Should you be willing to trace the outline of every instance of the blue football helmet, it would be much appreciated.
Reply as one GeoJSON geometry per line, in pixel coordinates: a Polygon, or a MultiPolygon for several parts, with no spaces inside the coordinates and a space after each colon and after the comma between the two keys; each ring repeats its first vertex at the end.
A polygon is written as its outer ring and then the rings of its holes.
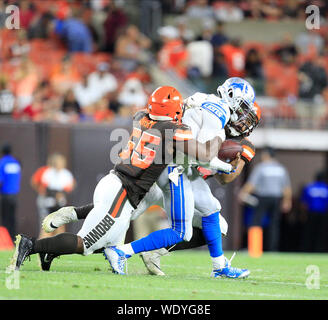
{"type": "Polygon", "coordinates": [[[223,83],[224,84],[218,86],[217,91],[218,95],[222,98],[230,102],[239,97],[240,97],[244,98],[253,103],[255,102],[255,96],[256,98],[255,92],[253,88],[250,84],[250,83],[243,79],[238,77],[233,77],[228,79],[223,83]]]}
{"type": "Polygon", "coordinates": [[[249,135],[252,130],[257,126],[258,122],[256,115],[256,111],[254,105],[256,95],[254,90],[252,86],[246,80],[237,77],[233,77],[226,80],[222,85],[218,86],[217,90],[218,96],[228,102],[231,113],[230,119],[227,125],[228,132],[230,136],[234,137],[241,136],[245,136],[249,135]]]}

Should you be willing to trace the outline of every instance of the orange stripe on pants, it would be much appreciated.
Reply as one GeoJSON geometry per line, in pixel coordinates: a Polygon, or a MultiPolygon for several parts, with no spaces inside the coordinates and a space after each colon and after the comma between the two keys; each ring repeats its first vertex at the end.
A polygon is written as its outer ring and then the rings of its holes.
{"type": "Polygon", "coordinates": [[[115,205],[114,209],[111,214],[112,217],[115,218],[121,206],[123,201],[127,194],[126,190],[124,189],[121,195],[118,200],[116,205],[115,205]]]}

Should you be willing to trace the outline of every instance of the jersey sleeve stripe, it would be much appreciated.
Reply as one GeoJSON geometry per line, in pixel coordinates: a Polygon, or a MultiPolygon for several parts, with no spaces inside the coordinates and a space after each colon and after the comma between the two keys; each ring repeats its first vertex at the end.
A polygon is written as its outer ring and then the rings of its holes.
{"type": "Polygon", "coordinates": [[[178,129],[174,132],[181,134],[192,134],[192,131],[190,130],[184,130],[178,129]]]}
{"type": "Polygon", "coordinates": [[[203,104],[202,106],[203,108],[211,113],[217,117],[221,121],[222,127],[223,128],[225,127],[226,123],[226,112],[221,106],[217,105],[216,104],[213,111],[213,106],[213,105],[208,104],[203,104]],[[221,114],[214,111],[215,109],[218,110],[218,109],[222,112],[221,114]],[[210,108],[211,106],[212,108],[210,108]]]}
{"type": "Polygon", "coordinates": [[[254,156],[255,155],[255,151],[251,148],[248,146],[244,145],[243,147],[243,151],[245,151],[249,153],[250,155],[254,156]]]}
{"type": "Polygon", "coordinates": [[[177,130],[173,138],[173,139],[178,141],[189,140],[193,139],[193,136],[191,131],[187,131],[177,130]]]}
{"type": "Polygon", "coordinates": [[[251,151],[247,148],[244,147],[244,149],[242,153],[242,155],[250,161],[251,161],[255,154],[255,153],[251,151]]]}

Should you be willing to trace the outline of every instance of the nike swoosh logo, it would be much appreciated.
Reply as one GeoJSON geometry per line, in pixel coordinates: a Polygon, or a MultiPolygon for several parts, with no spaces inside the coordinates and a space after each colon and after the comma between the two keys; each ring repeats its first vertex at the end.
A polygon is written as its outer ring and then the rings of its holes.
{"type": "Polygon", "coordinates": [[[51,261],[52,260],[48,259],[48,254],[46,254],[44,258],[44,262],[46,262],[46,263],[51,261]]]}
{"type": "Polygon", "coordinates": [[[58,227],[52,224],[54,223],[50,222],[50,226],[55,229],[59,228],[58,227]]]}

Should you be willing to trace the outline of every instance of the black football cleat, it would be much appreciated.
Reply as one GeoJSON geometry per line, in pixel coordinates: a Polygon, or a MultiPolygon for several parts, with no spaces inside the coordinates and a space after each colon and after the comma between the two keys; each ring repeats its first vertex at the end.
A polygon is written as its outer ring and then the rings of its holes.
{"type": "Polygon", "coordinates": [[[33,252],[33,248],[34,244],[32,239],[24,235],[18,235],[16,236],[15,245],[15,251],[11,261],[10,267],[14,270],[19,270],[21,266],[27,257],[33,252]]]}
{"type": "Polygon", "coordinates": [[[49,271],[51,266],[51,264],[54,258],[55,258],[59,255],[54,254],[44,253],[39,253],[40,263],[42,271],[49,271]]]}

